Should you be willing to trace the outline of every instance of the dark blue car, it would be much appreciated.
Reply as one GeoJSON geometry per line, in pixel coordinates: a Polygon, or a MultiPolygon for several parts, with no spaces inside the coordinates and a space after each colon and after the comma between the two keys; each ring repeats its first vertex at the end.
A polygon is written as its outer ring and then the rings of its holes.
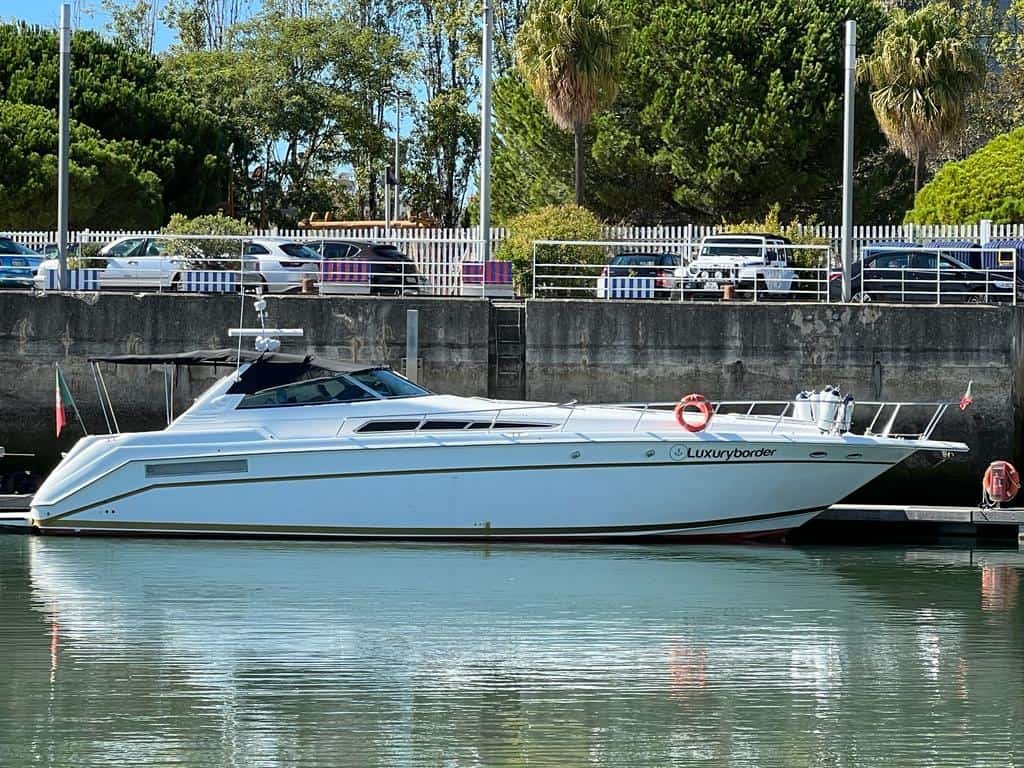
{"type": "MultiPolygon", "coordinates": [[[[975,269],[948,254],[930,249],[901,248],[868,250],[861,260],[854,263],[851,270],[851,289],[853,303],[877,302],[894,303],[991,303],[1013,301],[1014,278],[1012,269],[1002,270],[985,270],[975,269]]],[[[830,274],[829,289],[829,300],[833,302],[841,301],[842,289],[842,273],[837,271],[830,274]]],[[[1021,275],[1016,280],[1018,296],[1022,291],[1021,275]]]]}
{"type": "Polygon", "coordinates": [[[34,277],[43,257],[31,249],[18,243],[6,236],[0,236],[0,288],[32,288],[34,277]]]}

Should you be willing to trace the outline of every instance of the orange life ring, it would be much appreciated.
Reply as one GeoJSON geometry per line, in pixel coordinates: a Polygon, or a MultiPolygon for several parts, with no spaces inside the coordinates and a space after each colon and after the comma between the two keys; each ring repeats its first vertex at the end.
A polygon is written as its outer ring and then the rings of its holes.
{"type": "Polygon", "coordinates": [[[1007,503],[1015,497],[1020,489],[1020,479],[1017,471],[1013,465],[1005,461],[995,461],[987,468],[983,478],[983,491],[990,501],[1001,503],[1007,503]]]}
{"type": "Polygon", "coordinates": [[[713,414],[712,405],[701,394],[689,394],[682,398],[675,408],[674,411],[677,422],[685,429],[690,432],[699,432],[705,429],[711,421],[713,414]],[[692,410],[688,411],[694,418],[687,419],[687,409],[696,409],[696,415],[692,410]]]}

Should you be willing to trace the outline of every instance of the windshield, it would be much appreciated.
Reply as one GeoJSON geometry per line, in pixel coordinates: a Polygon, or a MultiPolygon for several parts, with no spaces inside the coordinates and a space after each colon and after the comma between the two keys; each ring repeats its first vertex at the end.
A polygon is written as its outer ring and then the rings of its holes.
{"type": "Polygon", "coordinates": [[[280,246],[282,251],[291,256],[296,258],[314,261],[319,261],[320,257],[319,253],[311,248],[305,245],[297,243],[285,243],[280,246]]]}
{"type": "MultiPolygon", "coordinates": [[[[429,391],[393,372],[385,369],[376,369],[352,373],[315,376],[269,388],[245,396],[238,408],[249,408],[353,402],[430,395],[429,391]]],[[[323,369],[310,368],[310,375],[323,369]]]]}
{"type": "Polygon", "coordinates": [[[143,241],[140,239],[128,239],[114,243],[108,246],[102,251],[103,255],[110,256],[127,256],[137,250],[143,241]]]}
{"type": "Polygon", "coordinates": [[[640,255],[618,255],[611,261],[612,266],[658,266],[661,258],[658,254],[646,255],[640,255]]]}
{"type": "Polygon", "coordinates": [[[705,258],[760,258],[763,252],[764,244],[754,241],[721,241],[707,243],[701,248],[700,257],[705,258]]]}
{"type": "Polygon", "coordinates": [[[37,252],[8,238],[0,238],[0,253],[29,255],[38,256],[37,252]]]}

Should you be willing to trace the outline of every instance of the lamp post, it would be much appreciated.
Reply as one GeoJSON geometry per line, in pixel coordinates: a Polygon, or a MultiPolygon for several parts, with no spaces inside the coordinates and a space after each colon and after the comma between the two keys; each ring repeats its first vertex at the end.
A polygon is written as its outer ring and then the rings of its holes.
{"type": "Polygon", "coordinates": [[[845,53],[844,136],[841,246],[842,268],[842,301],[850,302],[852,294],[852,217],[853,203],[852,196],[853,174],[853,132],[856,60],[856,20],[847,20],[845,27],[846,38],[845,53]]]}
{"type": "Polygon", "coordinates": [[[60,90],[59,97],[58,198],[58,249],[60,290],[68,290],[67,249],[68,245],[69,191],[69,102],[70,79],[71,7],[69,3],[61,4],[59,43],[60,90]]]}
{"type": "Polygon", "coordinates": [[[228,164],[228,177],[227,202],[228,216],[234,218],[233,180],[233,158],[234,144],[232,141],[227,148],[228,164]]]}
{"type": "Polygon", "coordinates": [[[483,15],[482,58],[481,129],[480,179],[479,190],[480,216],[480,261],[485,262],[490,259],[490,183],[491,139],[491,77],[493,48],[492,44],[493,16],[492,0],[484,0],[483,15]]]}
{"type": "Polygon", "coordinates": [[[395,91],[395,131],[394,154],[394,218],[396,221],[401,218],[400,213],[400,140],[401,118],[400,103],[401,105],[401,91],[395,91]]]}

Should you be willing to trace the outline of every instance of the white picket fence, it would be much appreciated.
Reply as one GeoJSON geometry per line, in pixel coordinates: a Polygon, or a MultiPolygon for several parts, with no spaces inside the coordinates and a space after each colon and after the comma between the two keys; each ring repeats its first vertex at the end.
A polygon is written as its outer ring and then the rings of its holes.
{"type": "MultiPolygon", "coordinates": [[[[466,250],[465,245],[476,247],[479,242],[479,230],[475,228],[436,228],[387,230],[383,227],[329,230],[281,229],[254,230],[253,236],[271,236],[301,239],[348,239],[416,244],[428,250],[436,245],[443,246],[461,256],[466,250]]],[[[943,239],[968,239],[978,241],[1000,238],[1024,238],[1024,223],[1009,224],[913,225],[867,225],[854,227],[853,240],[858,244],[880,241],[920,241],[943,239]]],[[[728,228],[724,225],[668,225],[662,226],[606,226],[602,234],[604,240],[649,241],[653,245],[660,241],[680,241],[695,242],[705,235],[721,233],[728,228]]],[[[83,230],[69,232],[69,243],[99,242],[104,243],[126,236],[153,236],[161,234],[155,230],[83,230]]],[[[12,231],[3,233],[21,243],[36,248],[56,243],[56,231],[12,231]]],[[[803,234],[825,239],[838,246],[841,227],[829,225],[801,225],[797,230],[803,234]]],[[[496,247],[506,236],[506,228],[496,227],[491,230],[492,247],[496,247]]],[[[446,248],[437,247],[440,253],[446,248]]]]}
{"type": "MultiPolygon", "coordinates": [[[[479,230],[475,228],[396,229],[389,231],[383,227],[332,230],[276,229],[253,231],[253,237],[272,236],[302,239],[340,239],[391,242],[411,257],[439,294],[455,294],[459,292],[462,262],[480,260],[479,230]]],[[[915,242],[923,244],[937,240],[968,240],[982,244],[994,239],[1009,238],[1024,238],[1024,224],[983,224],[944,225],[888,225],[855,227],[853,234],[855,252],[867,244],[882,242],[915,242]]],[[[628,243],[631,250],[657,250],[667,242],[697,243],[702,236],[724,232],[726,226],[671,225],[667,226],[609,226],[604,229],[603,239],[628,243]]],[[[69,231],[69,243],[106,243],[125,236],[157,236],[161,232],[150,230],[69,231]]],[[[56,231],[18,231],[5,233],[20,243],[39,249],[56,242],[56,231]]],[[[840,226],[813,225],[799,227],[800,234],[826,239],[838,253],[840,237],[840,226]]],[[[493,252],[507,236],[505,228],[492,228],[490,237],[493,252]]]]}

